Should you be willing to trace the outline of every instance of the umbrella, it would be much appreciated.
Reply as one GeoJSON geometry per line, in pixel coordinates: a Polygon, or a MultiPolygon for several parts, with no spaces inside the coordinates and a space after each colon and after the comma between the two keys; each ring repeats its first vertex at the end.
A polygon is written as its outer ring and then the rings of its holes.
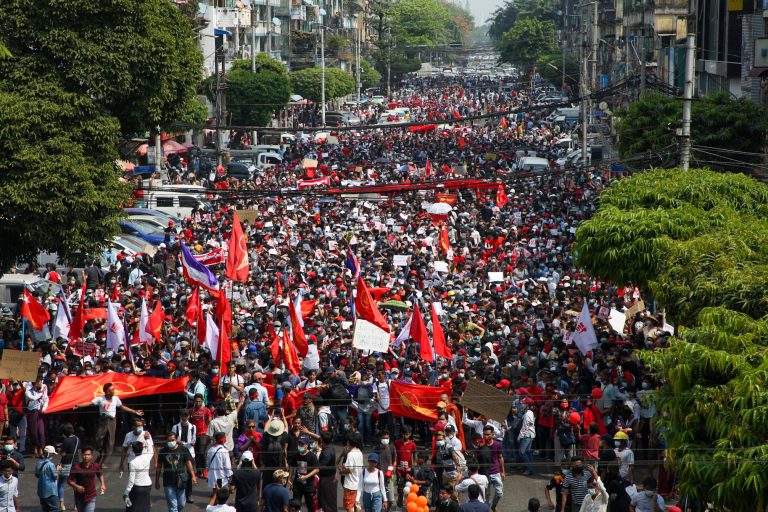
{"type": "Polygon", "coordinates": [[[185,153],[189,150],[184,145],[174,140],[169,140],[164,143],[162,147],[164,154],[168,155],[174,153],[185,153]]]}
{"type": "Polygon", "coordinates": [[[397,300],[389,300],[385,302],[379,303],[379,306],[383,308],[396,310],[403,311],[407,311],[409,308],[405,302],[397,300]]]}
{"type": "Polygon", "coordinates": [[[118,160],[117,163],[125,172],[129,172],[134,170],[135,166],[136,165],[131,162],[123,160],[118,160]]]}
{"type": "Polygon", "coordinates": [[[427,213],[435,215],[446,215],[451,212],[453,208],[450,204],[443,202],[437,202],[439,203],[434,203],[427,206],[426,209],[427,213]]]}

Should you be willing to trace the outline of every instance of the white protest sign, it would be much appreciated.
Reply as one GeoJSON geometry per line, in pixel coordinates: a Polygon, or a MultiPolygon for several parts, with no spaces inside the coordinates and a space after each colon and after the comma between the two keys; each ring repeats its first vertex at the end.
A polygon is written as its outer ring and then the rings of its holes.
{"type": "Polygon", "coordinates": [[[410,256],[408,255],[394,255],[393,260],[393,265],[396,267],[400,267],[409,266],[410,264],[410,256]]]}
{"type": "Polygon", "coordinates": [[[504,273],[502,272],[488,272],[489,283],[490,282],[503,282],[504,280],[504,273]]]}
{"type": "Polygon", "coordinates": [[[353,347],[362,350],[368,350],[378,352],[387,352],[389,348],[390,334],[373,324],[362,319],[355,320],[355,326],[353,340],[353,347]]]}
{"type": "Polygon", "coordinates": [[[435,309],[435,310],[438,315],[442,315],[443,311],[443,308],[441,303],[439,302],[433,302],[432,304],[435,309]]]}
{"type": "Polygon", "coordinates": [[[449,272],[448,263],[443,261],[435,261],[434,264],[435,271],[440,272],[449,272]]]}
{"type": "Polygon", "coordinates": [[[623,334],[624,328],[626,321],[626,317],[624,313],[616,309],[611,309],[610,315],[608,319],[609,323],[614,331],[620,334],[623,334]]]}

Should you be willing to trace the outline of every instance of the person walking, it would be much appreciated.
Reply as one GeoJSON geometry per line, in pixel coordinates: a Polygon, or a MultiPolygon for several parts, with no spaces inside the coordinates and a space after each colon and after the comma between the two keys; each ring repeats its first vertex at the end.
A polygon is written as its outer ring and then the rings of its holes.
{"type": "Polygon", "coordinates": [[[150,474],[150,467],[153,462],[153,455],[144,452],[144,445],[140,442],[136,442],[130,447],[135,457],[128,465],[128,482],[123,497],[126,504],[126,512],[138,512],[149,511],[151,508],[150,493],[152,484],[150,474]]]}
{"type": "Polygon", "coordinates": [[[344,475],[343,484],[343,507],[348,512],[354,512],[357,501],[357,495],[360,484],[364,464],[363,459],[363,455],[360,449],[362,444],[362,438],[358,433],[347,436],[346,445],[346,454],[339,468],[339,472],[344,475]]]}
{"type": "Polygon", "coordinates": [[[18,478],[13,475],[14,469],[14,465],[8,459],[0,461],[0,512],[16,512],[18,508],[18,478]]]}
{"type": "Polygon", "coordinates": [[[335,448],[332,441],[333,437],[332,433],[328,431],[323,431],[320,436],[321,442],[321,451],[318,458],[319,472],[319,481],[317,493],[319,507],[325,512],[337,512],[338,508],[337,499],[337,478],[335,465],[336,459],[336,455],[335,448]]]}
{"type": "Polygon", "coordinates": [[[228,485],[229,480],[233,473],[231,465],[230,452],[226,447],[227,435],[223,432],[217,432],[213,434],[214,444],[209,447],[207,454],[208,483],[213,493],[218,489],[228,485]]]}
{"type": "MultiPolygon", "coordinates": [[[[180,422],[176,424],[172,427],[172,431],[176,434],[176,438],[179,443],[188,450],[192,459],[193,468],[197,468],[196,461],[197,463],[195,448],[197,433],[195,425],[190,422],[190,415],[188,409],[182,409],[180,413],[180,422]]],[[[186,488],[186,503],[194,503],[192,496],[192,479],[188,477],[186,488]]]]}
{"type": "Polygon", "coordinates": [[[166,445],[160,449],[156,458],[156,474],[155,485],[156,489],[160,489],[160,478],[162,472],[162,482],[169,512],[179,512],[183,510],[186,503],[187,480],[191,479],[193,485],[197,484],[197,480],[192,463],[193,459],[187,448],[178,442],[176,433],[172,431],[167,434],[166,445]]]}
{"type": "Polygon", "coordinates": [[[584,498],[579,512],[606,512],[609,504],[609,495],[595,468],[591,465],[585,466],[590,475],[587,481],[587,494],[584,498]]]}
{"type": "Polygon", "coordinates": [[[265,486],[262,495],[261,510],[264,512],[286,512],[288,509],[288,504],[290,500],[290,496],[288,491],[285,486],[288,481],[289,475],[288,471],[281,469],[276,469],[273,474],[273,482],[265,486]]]}
{"type": "Polygon", "coordinates": [[[66,481],[74,490],[74,499],[77,512],[95,512],[96,508],[97,486],[101,494],[106,493],[106,487],[104,477],[100,465],[94,462],[93,457],[93,449],[85,446],[82,450],[82,461],[73,465],[66,481]]]}
{"type": "Polygon", "coordinates": [[[460,512],[489,512],[492,510],[487,503],[480,501],[480,487],[474,484],[469,486],[467,492],[469,501],[460,507],[460,512]]]}
{"type": "Polygon", "coordinates": [[[261,471],[256,466],[252,451],[245,450],[242,455],[239,467],[235,470],[230,480],[229,487],[230,492],[236,494],[235,507],[236,512],[249,512],[254,510],[258,510],[262,487],[261,471]]]}
{"type": "Polygon", "coordinates": [[[25,396],[26,407],[27,429],[28,437],[33,446],[36,457],[43,458],[43,448],[46,444],[45,427],[43,416],[43,412],[48,402],[48,388],[43,382],[42,378],[38,377],[34,383],[30,383],[26,385],[25,396]]]}
{"type": "Polygon", "coordinates": [[[380,460],[378,454],[372,453],[368,455],[368,465],[359,481],[356,497],[356,501],[358,504],[362,503],[362,508],[364,512],[382,512],[383,507],[387,500],[386,487],[384,472],[379,469],[378,465],[380,460]]]}
{"type": "Polygon", "coordinates": [[[531,476],[533,473],[532,456],[533,458],[532,449],[533,441],[536,436],[536,430],[534,413],[532,409],[534,405],[534,401],[530,398],[525,398],[521,402],[525,409],[520,430],[517,439],[519,443],[519,452],[522,459],[526,466],[525,475],[531,476]]]}
{"type": "Polygon", "coordinates": [[[65,503],[65,493],[69,475],[74,464],[80,461],[80,452],[82,448],[79,437],[75,435],[75,431],[74,426],[70,423],[65,423],[61,425],[61,430],[63,437],[62,448],[62,457],[61,461],[62,469],[58,483],[58,488],[60,507],[62,511],[66,510],[65,503]]]}
{"type": "Polygon", "coordinates": [[[43,450],[43,456],[36,462],[34,474],[38,478],[37,489],[37,493],[40,503],[42,512],[59,512],[59,504],[57,483],[62,466],[58,465],[52,460],[56,452],[54,446],[45,446],[43,450]]]}
{"type": "MultiPolygon", "coordinates": [[[[503,482],[506,476],[505,471],[505,465],[503,456],[501,443],[494,438],[494,428],[490,425],[486,425],[483,429],[483,448],[481,451],[485,452],[485,458],[489,463],[485,473],[490,482],[490,486],[493,491],[493,498],[488,500],[492,511],[496,512],[498,504],[503,496],[503,482]]],[[[491,493],[489,492],[489,499],[491,493]]]]}

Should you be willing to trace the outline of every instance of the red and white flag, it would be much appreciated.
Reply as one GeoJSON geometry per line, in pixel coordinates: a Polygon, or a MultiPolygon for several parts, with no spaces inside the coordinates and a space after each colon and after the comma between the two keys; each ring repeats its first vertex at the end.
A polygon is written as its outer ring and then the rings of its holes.
{"type": "Polygon", "coordinates": [[[591,317],[586,299],[583,304],[582,310],[579,316],[577,324],[573,332],[572,339],[581,352],[581,353],[586,355],[590,351],[596,349],[598,346],[598,341],[593,326],[591,317]]]}
{"type": "Polygon", "coordinates": [[[307,188],[323,186],[330,186],[331,182],[330,176],[327,177],[309,180],[299,180],[297,183],[297,189],[302,190],[307,188]]]}

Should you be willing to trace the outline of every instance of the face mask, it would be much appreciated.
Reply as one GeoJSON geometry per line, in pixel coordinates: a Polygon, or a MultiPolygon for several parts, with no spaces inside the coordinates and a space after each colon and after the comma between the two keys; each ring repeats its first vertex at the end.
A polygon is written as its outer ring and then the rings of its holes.
{"type": "Polygon", "coordinates": [[[299,452],[302,453],[306,453],[307,451],[307,447],[305,446],[301,446],[303,447],[299,447],[299,452]]]}
{"type": "Polygon", "coordinates": [[[566,469],[562,471],[563,475],[563,476],[567,476],[571,474],[571,470],[567,469],[566,469]]]}
{"type": "Polygon", "coordinates": [[[182,425],[186,425],[190,422],[187,420],[182,419],[181,421],[182,425]]]}
{"type": "Polygon", "coordinates": [[[350,425],[348,424],[344,424],[344,430],[348,430],[350,429],[350,425]]]}
{"type": "Polygon", "coordinates": [[[217,375],[219,374],[219,370],[217,369],[212,369],[211,371],[212,375],[217,375]]]}
{"type": "Polygon", "coordinates": [[[444,505],[449,505],[450,501],[451,500],[447,499],[445,500],[441,500],[441,503],[444,505]]]}
{"type": "Polygon", "coordinates": [[[316,444],[315,443],[311,443],[309,446],[310,449],[314,449],[316,448],[316,444]]]}
{"type": "Polygon", "coordinates": [[[464,376],[465,378],[465,373],[463,372],[459,372],[458,376],[463,378],[464,376]]]}
{"type": "Polygon", "coordinates": [[[615,441],[614,444],[616,448],[620,448],[621,444],[621,442],[619,441],[615,441]]]}
{"type": "Polygon", "coordinates": [[[446,380],[449,378],[449,374],[442,374],[442,378],[446,380]]]}
{"type": "Polygon", "coordinates": [[[4,444],[4,450],[7,452],[12,452],[14,448],[14,445],[10,444],[6,444],[5,446],[4,444]]]}
{"type": "Polygon", "coordinates": [[[645,496],[649,497],[649,498],[653,496],[654,492],[653,490],[644,490],[645,496]]]}
{"type": "Polygon", "coordinates": [[[134,431],[137,435],[142,433],[143,431],[143,427],[136,427],[134,430],[134,431]]]}
{"type": "Polygon", "coordinates": [[[381,439],[381,443],[384,447],[385,446],[389,445],[390,441],[389,439],[381,439]]]}
{"type": "Polygon", "coordinates": [[[445,445],[445,441],[443,440],[440,440],[436,441],[436,446],[439,447],[444,447],[445,445]]]}
{"type": "Polygon", "coordinates": [[[587,489],[588,492],[591,497],[595,497],[597,493],[596,489],[592,488],[587,489]]]}
{"type": "Polygon", "coordinates": [[[177,442],[175,441],[169,441],[166,443],[168,448],[173,449],[177,446],[177,442]]]}

